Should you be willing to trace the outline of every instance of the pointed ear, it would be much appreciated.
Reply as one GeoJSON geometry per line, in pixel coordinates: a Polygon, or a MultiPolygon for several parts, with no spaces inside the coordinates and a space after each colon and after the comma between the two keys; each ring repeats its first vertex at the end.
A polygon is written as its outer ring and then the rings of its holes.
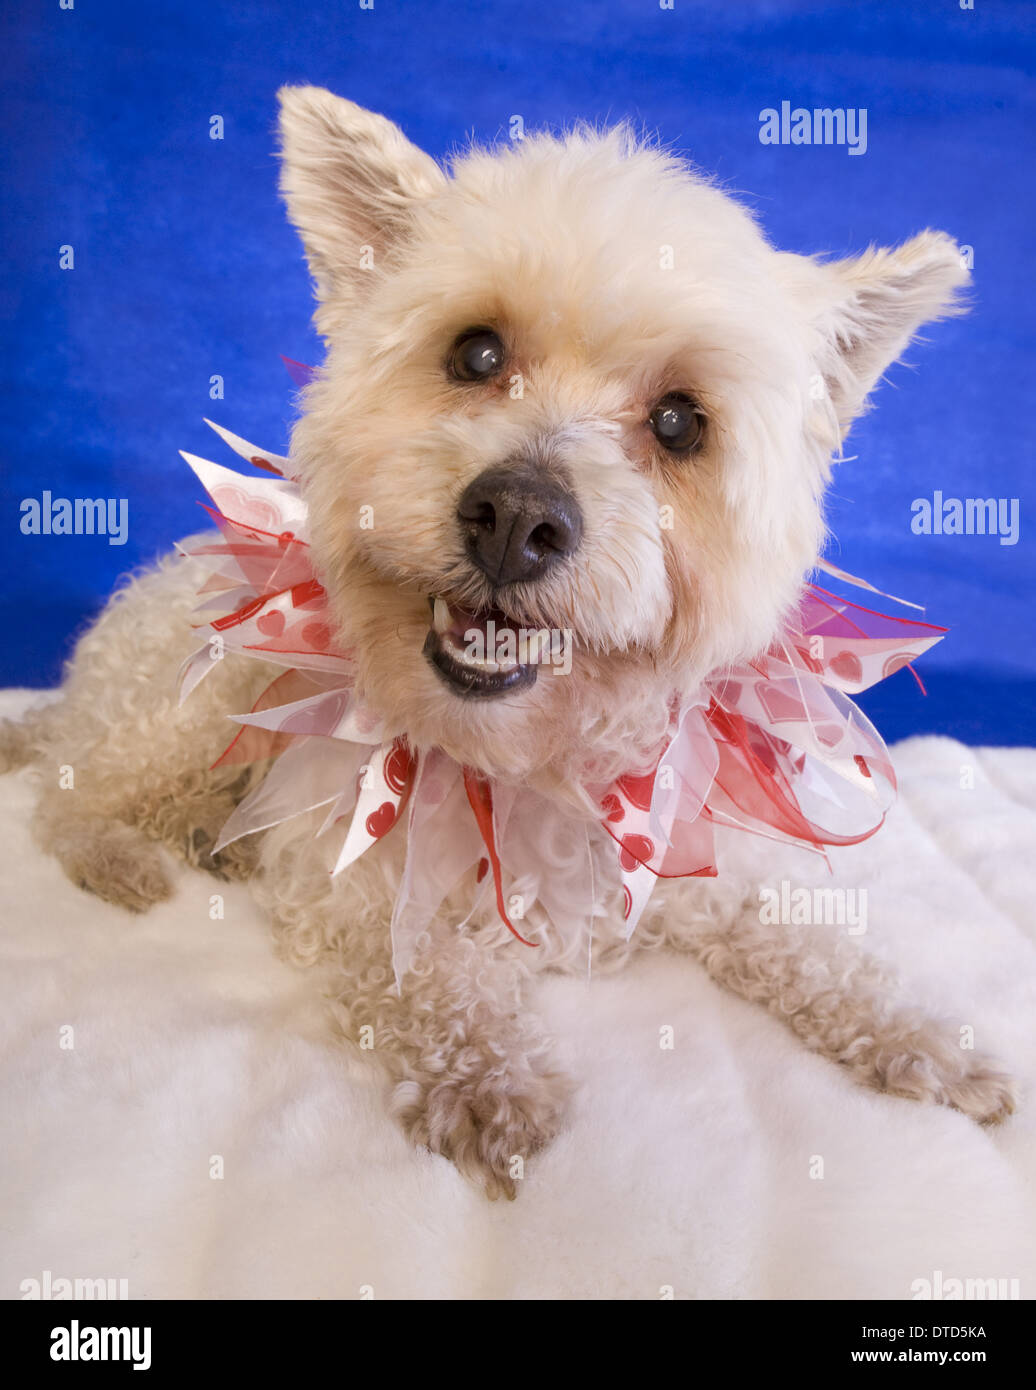
{"type": "Polygon", "coordinates": [[[808,261],[808,280],[799,286],[820,337],[819,362],[843,435],[866,406],[867,398],[887,368],[898,359],[924,323],[966,311],[956,297],[969,278],[960,249],[946,233],[926,230],[897,248],[871,248],[860,257],[832,262],[808,261]]]}
{"type": "Polygon", "coordinates": [[[280,91],[281,188],[292,220],[301,235],[320,305],[316,317],[321,333],[333,322],[334,315],[324,310],[329,299],[350,299],[372,267],[376,268],[406,234],[415,206],[445,185],[446,176],[432,158],[413,145],[391,121],[318,87],[284,87],[280,91]]]}

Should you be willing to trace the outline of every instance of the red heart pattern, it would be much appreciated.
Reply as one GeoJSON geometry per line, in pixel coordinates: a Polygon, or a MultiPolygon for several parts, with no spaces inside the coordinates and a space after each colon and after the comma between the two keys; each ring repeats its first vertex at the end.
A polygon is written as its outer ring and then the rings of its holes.
{"type": "Polygon", "coordinates": [[[384,777],[387,784],[394,793],[398,795],[403,791],[409,776],[413,761],[409,749],[403,740],[397,738],[385,760],[384,767],[384,777]]]}
{"type": "Polygon", "coordinates": [[[386,801],[373,812],[368,815],[365,823],[368,834],[375,839],[380,839],[392,828],[396,821],[397,808],[392,802],[386,801]]]}
{"type": "Polygon", "coordinates": [[[268,637],[277,637],[281,635],[285,626],[285,615],[278,610],[274,610],[259,617],[256,624],[258,631],[268,637]]]}
{"type": "Polygon", "coordinates": [[[655,772],[642,776],[622,776],[616,782],[622,792],[635,808],[644,811],[650,811],[651,800],[655,777],[655,772]]]}
{"type": "Polygon", "coordinates": [[[862,664],[859,658],[855,653],[848,651],[841,651],[830,661],[830,670],[841,679],[852,684],[857,684],[862,680],[863,672],[862,664]]]}
{"type": "Polygon", "coordinates": [[[316,651],[324,651],[330,645],[331,637],[331,630],[327,624],[320,622],[313,622],[305,625],[301,630],[301,639],[308,647],[316,651]]]}
{"type": "Polygon", "coordinates": [[[910,664],[914,658],[911,654],[899,653],[888,658],[884,665],[882,674],[884,679],[889,677],[910,664]]]}
{"type": "Polygon", "coordinates": [[[636,834],[627,834],[621,841],[620,863],[623,870],[627,872],[632,872],[639,866],[648,862],[654,854],[654,844],[647,836],[636,834]]]}

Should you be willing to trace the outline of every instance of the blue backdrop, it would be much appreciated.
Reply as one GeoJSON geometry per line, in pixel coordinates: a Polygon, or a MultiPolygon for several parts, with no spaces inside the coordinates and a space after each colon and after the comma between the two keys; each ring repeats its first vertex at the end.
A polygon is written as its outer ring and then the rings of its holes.
{"type": "Polygon", "coordinates": [[[1036,681],[1029,603],[1035,562],[1027,509],[1033,445],[1033,91],[1031,80],[1036,4],[946,0],[821,4],[757,0],[676,0],[671,11],[653,0],[527,0],[511,6],[468,0],[334,0],[267,0],[251,5],[213,0],[73,0],[6,6],[3,41],[7,269],[0,279],[0,312],[5,322],[1,525],[6,613],[0,683],[51,685],[74,634],[97,609],[116,578],[198,525],[197,489],[176,449],[224,456],[200,418],[207,414],[268,448],[284,449],[291,415],[291,387],[277,354],[315,361],[307,272],[275,191],[274,92],[284,82],[320,83],[389,115],[436,156],[468,139],[505,139],[513,115],[529,126],[632,116],[748,198],[783,249],[845,253],[900,240],[926,225],[944,228],[974,249],[975,307],[970,317],[933,327],[878,392],[877,409],[853,431],[830,506],[839,563],[890,591],[920,600],[953,634],[921,664],[930,695],[924,700],[903,672],[865,700],[888,736],[931,730],[989,742],[1032,742],[1036,681]],[[129,541],[20,534],[20,501],[47,491],[65,497],[127,497],[129,541]],[[758,113],[782,103],[868,110],[867,153],[856,157],[840,146],[762,146],[758,113]],[[910,529],[912,500],[943,496],[1020,499],[1020,539],[1012,546],[990,536],[915,536],[910,529]],[[225,400],[209,400],[211,376],[225,379],[225,400]],[[224,139],[210,139],[212,116],[222,116],[224,139]],[[75,268],[61,269],[61,248],[71,246],[75,268]]]}

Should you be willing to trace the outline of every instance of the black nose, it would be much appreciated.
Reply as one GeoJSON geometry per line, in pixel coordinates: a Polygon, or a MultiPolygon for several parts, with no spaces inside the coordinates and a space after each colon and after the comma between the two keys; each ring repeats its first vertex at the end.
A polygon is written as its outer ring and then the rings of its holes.
{"type": "Polygon", "coordinates": [[[556,563],[576,551],[582,535],[582,515],[573,494],[530,462],[498,465],[483,472],[465,490],[456,508],[469,557],[496,586],[539,579],[556,563]]]}

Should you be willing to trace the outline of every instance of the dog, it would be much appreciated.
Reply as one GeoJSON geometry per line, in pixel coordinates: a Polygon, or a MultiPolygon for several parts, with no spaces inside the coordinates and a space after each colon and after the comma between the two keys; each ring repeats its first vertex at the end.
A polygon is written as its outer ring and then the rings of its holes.
{"type": "MultiPolygon", "coordinates": [[[[624,128],[532,135],[501,151],[470,150],[444,169],[386,119],[319,88],[280,91],[281,187],[311,269],[326,359],[304,391],[289,455],[310,515],[313,566],[356,663],[356,687],[388,731],[418,753],[432,748],[499,787],[525,786],[578,821],[588,813],[572,789],[652,764],[670,721],[673,697],[765,651],[798,601],[826,538],[822,500],[843,440],[882,376],[924,323],[956,311],[967,274],[952,238],[935,231],[843,261],[775,251],[749,212],[705,176],[624,128]],[[568,674],[469,657],[457,635],[486,621],[571,634],[568,674]]],[[[742,834],[718,878],[661,879],[633,938],[627,939],[611,840],[587,836],[602,901],[592,920],[559,931],[533,902],[522,929],[537,949],[519,946],[486,899],[466,918],[470,893],[448,896],[421,936],[419,960],[395,983],[388,926],[404,868],[405,836],[388,835],[338,877],[327,872],[342,833],[316,837],[314,813],[215,849],[221,827],[268,766],[214,765],[227,741],[227,715],[253,707],[279,667],[228,658],[178,707],[175,676],[191,649],[197,575],[173,555],[122,587],[75,649],[59,700],[3,732],[7,765],[34,760],[41,787],[33,832],[78,885],[137,913],[171,893],[162,848],[226,878],[250,879],[288,960],[318,967],[343,1035],[367,1038],[390,1083],[390,1106],[414,1142],[450,1159],[491,1197],[514,1196],[522,1163],[557,1133],[572,1086],[524,995],[535,971],[619,969],[638,950],[663,947],[692,955],[720,983],[787,1021],[804,1044],[883,1092],[953,1106],[982,1124],[1000,1120],[1015,1107],[1015,1083],[994,1061],[959,1047],[957,1028],[905,1003],[889,971],[833,932],[761,924],[759,875],[781,861],[781,847],[742,834]],[[74,768],[74,792],[58,788],[56,767],[74,768]]]]}

